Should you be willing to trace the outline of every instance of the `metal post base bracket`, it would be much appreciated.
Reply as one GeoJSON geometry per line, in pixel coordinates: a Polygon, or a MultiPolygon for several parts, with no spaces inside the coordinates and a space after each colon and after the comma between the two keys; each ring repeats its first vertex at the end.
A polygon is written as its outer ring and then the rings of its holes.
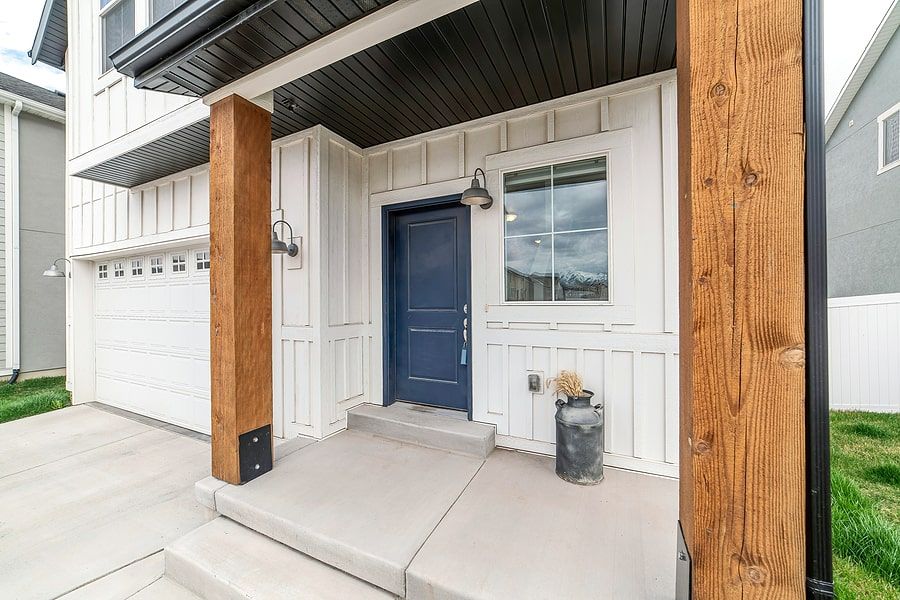
{"type": "Polygon", "coordinates": [[[690,600],[692,595],[691,588],[691,559],[684,537],[680,520],[678,523],[678,535],[676,555],[676,592],[675,596],[676,600],[690,600]]]}
{"type": "Polygon", "coordinates": [[[273,453],[272,448],[271,425],[266,425],[257,429],[239,435],[239,466],[241,483],[246,483],[272,470],[273,466],[273,453]]]}

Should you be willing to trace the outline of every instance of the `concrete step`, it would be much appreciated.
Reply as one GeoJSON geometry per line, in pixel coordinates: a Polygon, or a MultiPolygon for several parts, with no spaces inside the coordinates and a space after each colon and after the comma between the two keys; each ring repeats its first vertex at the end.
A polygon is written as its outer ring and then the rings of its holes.
{"type": "Polygon", "coordinates": [[[400,402],[387,406],[378,406],[364,403],[348,412],[348,429],[367,432],[373,434],[423,446],[468,454],[484,459],[495,448],[495,427],[488,425],[469,421],[465,413],[443,409],[400,402]]]}
{"type": "Polygon", "coordinates": [[[127,597],[127,600],[158,600],[162,599],[169,600],[210,600],[202,598],[170,579],[163,577],[142,589],[135,594],[127,597]]]}
{"type": "Polygon", "coordinates": [[[416,553],[478,471],[484,460],[470,455],[424,447],[351,429],[306,447],[282,459],[273,471],[241,486],[227,485],[215,491],[215,504],[219,513],[258,532],[343,571],[402,597],[406,590],[406,570],[416,553]]]}
{"type": "MultiPolygon", "coordinates": [[[[290,548],[228,519],[220,517],[184,536],[165,549],[166,576],[162,585],[176,585],[193,595],[184,596],[184,600],[195,598],[194,594],[206,600],[246,600],[250,599],[293,600],[383,600],[395,597],[386,592],[290,548]]],[[[157,595],[156,598],[177,598],[181,600],[182,596],[157,595]]]]}

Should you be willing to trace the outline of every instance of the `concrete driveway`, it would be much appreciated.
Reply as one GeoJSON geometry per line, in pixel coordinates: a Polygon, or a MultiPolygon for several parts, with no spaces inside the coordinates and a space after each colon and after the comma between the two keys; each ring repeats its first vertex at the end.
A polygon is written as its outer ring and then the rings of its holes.
{"type": "Polygon", "coordinates": [[[50,599],[69,594],[68,598],[97,597],[99,579],[110,582],[127,573],[132,582],[143,573],[150,583],[161,575],[163,547],[213,518],[216,514],[195,502],[193,488],[195,482],[209,475],[210,449],[207,442],[166,427],[121,416],[90,406],[83,405],[0,425],[0,599],[50,599]]]}

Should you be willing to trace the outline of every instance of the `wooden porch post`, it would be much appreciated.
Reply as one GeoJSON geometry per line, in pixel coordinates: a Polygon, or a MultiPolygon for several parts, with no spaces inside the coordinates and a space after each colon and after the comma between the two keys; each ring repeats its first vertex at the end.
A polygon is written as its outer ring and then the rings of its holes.
{"type": "Polygon", "coordinates": [[[212,475],[235,485],[272,470],[272,361],[270,191],[271,165],[271,129],[269,112],[244,98],[232,95],[212,105],[210,121],[210,239],[211,247],[210,302],[212,434],[212,475]]]}
{"type": "Polygon", "coordinates": [[[804,445],[805,343],[804,306],[804,169],[803,8],[801,0],[678,0],[678,50],[681,276],[681,447],[680,522],[690,556],[693,598],[801,598],[804,594],[805,562],[805,449],[804,445]]]}

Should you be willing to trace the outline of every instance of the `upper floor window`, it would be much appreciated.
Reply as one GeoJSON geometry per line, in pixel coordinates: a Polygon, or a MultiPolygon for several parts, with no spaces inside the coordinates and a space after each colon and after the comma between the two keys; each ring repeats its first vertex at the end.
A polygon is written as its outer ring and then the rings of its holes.
{"type": "Polygon", "coordinates": [[[135,0],[100,0],[101,12],[101,72],[105,73],[114,67],[108,56],[123,46],[135,36],[135,0]]]}
{"type": "Polygon", "coordinates": [[[900,103],[899,103],[878,117],[879,141],[879,173],[900,165],[900,103]]]}
{"type": "Polygon", "coordinates": [[[609,301],[609,289],[607,170],[607,156],[600,156],[595,158],[504,173],[503,180],[505,277],[507,302],[525,301],[544,302],[609,301]]]}
{"type": "Polygon", "coordinates": [[[151,24],[158,21],[187,0],[150,0],[150,20],[151,24]]]}

